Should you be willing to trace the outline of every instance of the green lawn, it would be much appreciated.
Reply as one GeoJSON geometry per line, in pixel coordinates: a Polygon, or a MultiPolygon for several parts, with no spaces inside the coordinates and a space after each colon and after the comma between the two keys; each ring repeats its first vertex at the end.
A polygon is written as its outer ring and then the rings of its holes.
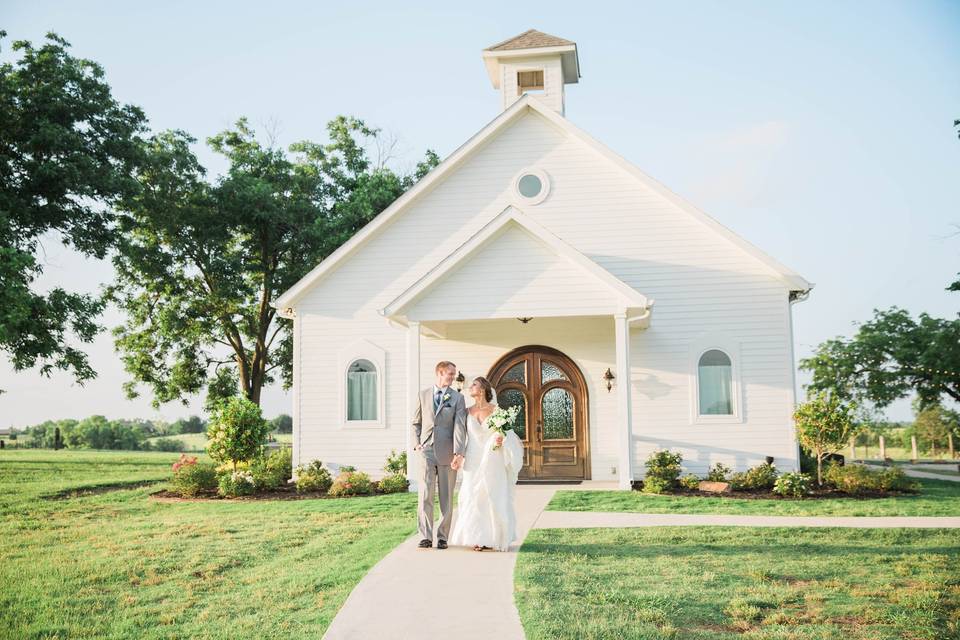
{"type": "Polygon", "coordinates": [[[936,640],[960,637],[960,532],[937,529],[906,530],[802,529],[700,528],[673,527],[628,529],[533,529],[520,550],[515,573],[516,600],[528,639],[695,639],[704,640],[753,639],[882,640],[899,638],[936,640]]]}
{"type": "Polygon", "coordinates": [[[875,499],[839,498],[817,499],[756,499],[644,494],[638,491],[558,491],[547,507],[549,511],[594,511],[658,513],[761,515],[825,515],[848,516],[960,516],[960,483],[948,481],[918,479],[922,486],[920,494],[875,499]]]}
{"type": "Polygon", "coordinates": [[[161,503],[148,500],[149,493],[163,487],[177,453],[158,453],[21,450],[0,453],[0,638],[319,638],[352,588],[373,564],[415,530],[416,495],[406,493],[365,498],[274,501],[224,501],[161,503]]]}
{"type": "MultiPolygon", "coordinates": [[[[207,441],[207,437],[205,433],[189,433],[187,434],[181,434],[166,436],[158,436],[153,438],[149,438],[148,441],[153,441],[162,438],[183,442],[185,450],[189,452],[201,452],[205,450],[207,441]]],[[[292,434],[286,433],[273,433],[272,435],[277,442],[283,444],[292,444],[292,434]]]]}

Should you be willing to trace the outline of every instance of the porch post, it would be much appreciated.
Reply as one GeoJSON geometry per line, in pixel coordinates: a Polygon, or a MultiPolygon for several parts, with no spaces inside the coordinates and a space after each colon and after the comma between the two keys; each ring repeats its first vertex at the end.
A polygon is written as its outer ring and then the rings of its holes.
{"type": "Polygon", "coordinates": [[[632,432],[631,379],[630,350],[630,333],[628,320],[625,312],[614,313],[616,343],[617,393],[617,423],[618,427],[620,456],[618,471],[618,479],[619,489],[630,490],[633,477],[632,432]]]}
{"type": "Polygon", "coordinates": [[[421,470],[418,463],[419,459],[413,452],[413,438],[411,422],[417,407],[420,382],[420,323],[416,321],[410,321],[408,326],[407,341],[407,364],[406,413],[402,422],[405,430],[405,437],[407,456],[407,473],[410,491],[414,492],[418,490],[418,480],[421,476],[421,470]]]}

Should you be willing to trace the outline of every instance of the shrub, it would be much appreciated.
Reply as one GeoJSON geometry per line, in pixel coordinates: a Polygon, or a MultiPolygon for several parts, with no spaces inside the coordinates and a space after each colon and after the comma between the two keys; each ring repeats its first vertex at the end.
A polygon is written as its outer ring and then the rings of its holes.
{"type": "Polygon", "coordinates": [[[181,455],[178,461],[173,464],[173,477],[172,486],[174,491],[182,496],[191,497],[217,489],[217,476],[215,467],[212,463],[204,462],[198,462],[196,457],[189,457],[185,455],[181,455]]]}
{"type": "Polygon", "coordinates": [[[899,491],[914,492],[919,491],[921,485],[919,481],[912,479],[899,467],[890,467],[877,472],[878,480],[878,485],[882,491],[899,491]]]}
{"type": "Polygon", "coordinates": [[[357,467],[349,465],[345,465],[340,467],[339,467],[338,471],[339,473],[350,472],[355,472],[357,467]]]}
{"type": "Polygon", "coordinates": [[[219,494],[225,497],[233,497],[251,495],[255,492],[256,487],[252,472],[248,470],[239,470],[237,471],[227,471],[220,474],[218,478],[218,490],[219,494]]]}
{"type": "Polygon", "coordinates": [[[258,490],[275,490],[286,486],[292,475],[292,450],[288,448],[274,450],[269,455],[260,457],[254,460],[251,466],[255,484],[258,490]]]}
{"type": "Polygon", "coordinates": [[[809,493],[811,485],[811,478],[808,474],[800,472],[787,472],[777,478],[774,484],[773,492],[783,496],[799,498],[809,493]]]}
{"type": "Polygon", "coordinates": [[[697,490],[699,487],[700,479],[697,475],[689,474],[680,478],[679,484],[684,488],[690,490],[697,490]]]}
{"type": "Polygon", "coordinates": [[[373,492],[373,485],[370,478],[366,473],[355,471],[344,471],[339,474],[330,487],[328,494],[331,496],[339,497],[355,495],[365,495],[373,492]]]}
{"type": "Polygon", "coordinates": [[[734,490],[747,490],[760,491],[772,489],[775,483],[777,476],[777,472],[774,466],[770,464],[764,463],[751,468],[747,471],[733,474],[729,480],[734,490]]]}
{"type": "Polygon", "coordinates": [[[397,493],[407,491],[409,487],[409,483],[406,477],[401,474],[392,474],[386,476],[378,482],[378,489],[383,493],[397,493]]]}
{"type": "Polygon", "coordinates": [[[707,479],[708,481],[717,482],[726,482],[732,472],[732,469],[723,464],[718,462],[712,466],[708,472],[707,479]]]}
{"type": "Polygon", "coordinates": [[[680,464],[683,456],[679,453],[673,453],[668,450],[652,452],[646,462],[646,473],[642,491],[650,493],[667,493],[675,488],[681,472],[680,464]]]}
{"type": "Polygon", "coordinates": [[[145,440],[143,447],[145,451],[150,449],[165,452],[180,452],[184,450],[184,444],[182,441],[170,438],[163,437],[152,440],[145,440]]]}
{"type": "Polygon", "coordinates": [[[388,475],[405,475],[407,472],[407,452],[405,451],[398,454],[395,450],[391,450],[390,454],[383,469],[388,475]]]}
{"type": "Polygon", "coordinates": [[[916,491],[919,487],[919,483],[911,481],[901,469],[894,467],[886,468],[880,471],[874,471],[864,466],[855,464],[841,466],[837,464],[830,463],[824,472],[824,479],[826,483],[834,487],[839,491],[855,495],[872,492],[889,491],[916,491]]]}
{"type": "Polygon", "coordinates": [[[208,439],[207,450],[210,456],[218,463],[230,462],[235,471],[238,462],[252,459],[259,454],[269,432],[269,424],[263,417],[259,406],[244,397],[232,397],[216,406],[207,431],[208,439]]]}
{"type": "Polygon", "coordinates": [[[332,483],[332,478],[330,472],[322,466],[322,461],[316,460],[305,466],[298,466],[296,476],[296,488],[298,492],[306,492],[310,491],[323,492],[328,491],[332,483]]]}

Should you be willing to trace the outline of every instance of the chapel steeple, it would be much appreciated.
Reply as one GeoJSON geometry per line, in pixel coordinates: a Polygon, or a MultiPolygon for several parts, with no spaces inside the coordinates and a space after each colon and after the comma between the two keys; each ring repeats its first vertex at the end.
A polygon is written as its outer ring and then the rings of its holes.
{"type": "Polygon", "coordinates": [[[487,71],[494,88],[501,90],[502,108],[506,109],[525,93],[533,94],[543,102],[563,115],[565,110],[564,97],[564,85],[578,82],[580,75],[576,43],[532,29],[485,49],[482,53],[487,71]]]}

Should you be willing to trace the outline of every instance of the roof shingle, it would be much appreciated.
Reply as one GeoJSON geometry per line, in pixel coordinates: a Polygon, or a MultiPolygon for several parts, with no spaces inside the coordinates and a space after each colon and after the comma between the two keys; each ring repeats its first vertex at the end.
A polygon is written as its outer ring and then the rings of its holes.
{"type": "Polygon", "coordinates": [[[516,36],[494,45],[487,48],[486,51],[498,51],[548,47],[574,45],[575,43],[571,41],[538,31],[533,28],[516,36]]]}

